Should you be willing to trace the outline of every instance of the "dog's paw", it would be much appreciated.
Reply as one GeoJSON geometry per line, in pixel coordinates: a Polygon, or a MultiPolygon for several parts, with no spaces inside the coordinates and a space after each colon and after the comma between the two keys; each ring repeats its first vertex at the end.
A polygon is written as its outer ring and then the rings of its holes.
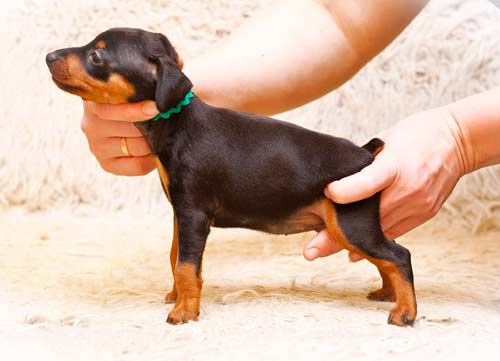
{"type": "Polygon", "coordinates": [[[395,302],[395,297],[394,292],[390,289],[385,288],[381,288],[381,289],[371,292],[367,295],[367,298],[372,301],[391,302],[395,302]]]}
{"type": "Polygon", "coordinates": [[[170,312],[167,319],[167,322],[174,325],[184,323],[191,321],[196,321],[199,314],[199,310],[195,309],[190,309],[181,305],[176,305],[170,312]]]}
{"type": "Polygon", "coordinates": [[[175,302],[177,298],[177,293],[175,289],[171,289],[173,290],[166,294],[165,299],[165,303],[167,304],[171,303],[175,303],[175,302]]]}
{"type": "Polygon", "coordinates": [[[403,327],[408,326],[412,326],[415,320],[416,316],[416,310],[413,310],[409,307],[402,306],[397,304],[390,312],[388,320],[388,324],[391,324],[403,327]]]}

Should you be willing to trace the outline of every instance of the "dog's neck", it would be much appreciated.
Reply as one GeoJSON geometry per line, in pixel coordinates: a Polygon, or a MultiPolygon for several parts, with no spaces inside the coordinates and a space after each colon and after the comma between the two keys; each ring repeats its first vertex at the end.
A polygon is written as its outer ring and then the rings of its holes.
{"type": "Polygon", "coordinates": [[[138,128],[145,138],[150,148],[153,155],[157,155],[163,151],[172,147],[176,140],[176,136],[177,132],[182,131],[190,127],[200,118],[200,114],[204,114],[206,106],[203,102],[190,91],[177,106],[159,114],[155,118],[145,121],[135,122],[134,125],[138,128]]]}
{"type": "Polygon", "coordinates": [[[190,99],[194,98],[194,94],[192,90],[190,90],[185,96],[176,106],[171,108],[164,112],[162,112],[157,115],[153,118],[152,117],[151,121],[158,121],[162,119],[166,120],[169,119],[172,114],[177,114],[181,112],[182,108],[190,104],[190,99]]]}

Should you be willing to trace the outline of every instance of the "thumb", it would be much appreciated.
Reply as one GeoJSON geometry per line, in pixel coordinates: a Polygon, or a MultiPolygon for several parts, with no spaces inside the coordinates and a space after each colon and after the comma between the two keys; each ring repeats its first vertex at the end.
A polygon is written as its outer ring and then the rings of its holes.
{"type": "Polygon", "coordinates": [[[102,119],[121,121],[134,122],[146,120],[150,119],[159,113],[155,103],[152,101],[146,101],[135,103],[109,104],[105,103],[97,103],[89,101],[84,101],[84,108],[93,113],[98,117],[102,119]]]}
{"type": "Polygon", "coordinates": [[[391,185],[395,180],[398,174],[396,163],[390,152],[386,152],[382,151],[371,164],[366,167],[359,172],[329,184],[325,189],[325,195],[336,203],[343,204],[354,202],[367,198],[384,189],[391,185]]]}
{"type": "Polygon", "coordinates": [[[325,229],[315,235],[312,239],[307,242],[304,246],[303,254],[305,259],[311,261],[319,257],[325,257],[338,252],[344,248],[340,244],[332,239],[325,229]]]}

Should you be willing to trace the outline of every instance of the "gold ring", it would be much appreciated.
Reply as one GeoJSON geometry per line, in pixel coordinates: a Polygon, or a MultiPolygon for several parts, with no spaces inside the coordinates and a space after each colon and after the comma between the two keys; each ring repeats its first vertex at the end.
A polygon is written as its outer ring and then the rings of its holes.
{"type": "Polygon", "coordinates": [[[129,151],[127,143],[127,139],[125,138],[121,138],[121,150],[125,157],[126,155],[127,157],[131,156],[131,155],[129,151]]]}

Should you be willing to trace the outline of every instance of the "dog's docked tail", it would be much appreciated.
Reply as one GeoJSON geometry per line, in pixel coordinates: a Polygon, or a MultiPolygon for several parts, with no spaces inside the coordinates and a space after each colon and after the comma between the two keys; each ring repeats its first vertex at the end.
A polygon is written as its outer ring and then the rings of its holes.
{"type": "Polygon", "coordinates": [[[370,141],[361,147],[367,150],[375,156],[382,150],[385,144],[381,139],[377,138],[373,138],[370,141]]]}

